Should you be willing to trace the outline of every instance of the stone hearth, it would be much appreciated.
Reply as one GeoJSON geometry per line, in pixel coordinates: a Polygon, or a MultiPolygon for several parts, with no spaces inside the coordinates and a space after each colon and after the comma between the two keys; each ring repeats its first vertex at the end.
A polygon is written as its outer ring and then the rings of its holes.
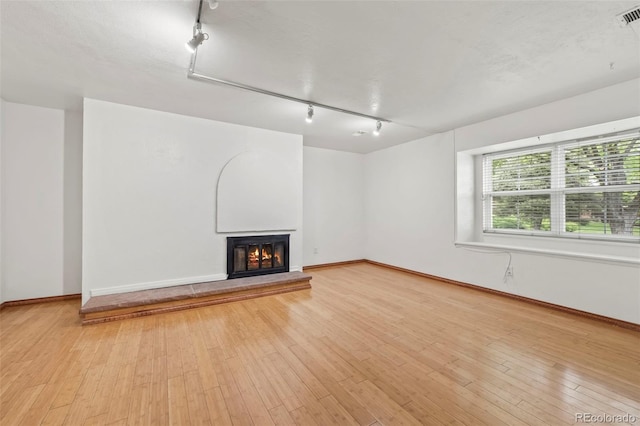
{"type": "Polygon", "coordinates": [[[92,297],[80,310],[81,322],[85,325],[174,311],[241,300],[299,290],[310,289],[311,275],[296,271],[228,280],[185,285],[117,294],[92,297]]]}

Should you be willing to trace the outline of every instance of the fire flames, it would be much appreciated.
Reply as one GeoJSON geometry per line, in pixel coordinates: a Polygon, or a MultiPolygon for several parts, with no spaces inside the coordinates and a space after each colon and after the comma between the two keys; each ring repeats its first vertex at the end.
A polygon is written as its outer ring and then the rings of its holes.
{"type": "Polygon", "coordinates": [[[281,265],[281,261],[280,257],[278,253],[272,256],[265,248],[262,248],[261,254],[259,249],[256,246],[256,249],[249,253],[249,262],[258,264],[260,257],[264,265],[264,263],[270,264],[273,258],[276,266],[281,265]]]}

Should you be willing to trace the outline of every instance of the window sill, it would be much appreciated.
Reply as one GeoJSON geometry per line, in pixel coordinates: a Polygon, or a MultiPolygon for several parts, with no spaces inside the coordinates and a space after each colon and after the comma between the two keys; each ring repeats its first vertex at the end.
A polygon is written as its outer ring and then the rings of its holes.
{"type": "Polygon", "coordinates": [[[570,251],[535,248],[520,246],[505,245],[482,242],[455,242],[455,247],[464,248],[487,249],[515,253],[522,253],[535,255],[554,256],[567,258],[601,262],[636,266],[640,266],[640,259],[636,257],[617,256],[577,252],[570,251]]]}
{"type": "Polygon", "coordinates": [[[633,236],[631,237],[613,237],[609,235],[570,233],[572,232],[553,233],[548,231],[520,230],[498,229],[493,229],[491,230],[483,231],[483,235],[490,236],[504,236],[506,235],[518,237],[534,237],[556,239],[561,239],[567,241],[578,241],[595,242],[598,244],[604,243],[623,244],[640,244],[640,237],[633,236]]]}

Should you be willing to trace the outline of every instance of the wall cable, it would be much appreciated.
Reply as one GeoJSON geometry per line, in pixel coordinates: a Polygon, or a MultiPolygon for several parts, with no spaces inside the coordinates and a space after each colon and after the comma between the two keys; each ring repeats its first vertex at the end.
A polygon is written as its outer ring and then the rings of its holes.
{"type": "Polygon", "coordinates": [[[508,251],[498,250],[485,250],[465,247],[461,247],[464,249],[469,251],[481,253],[486,254],[508,254],[508,263],[505,269],[503,276],[503,283],[508,284],[508,277],[509,277],[508,273],[512,265],[512,253],[508,251]]]}

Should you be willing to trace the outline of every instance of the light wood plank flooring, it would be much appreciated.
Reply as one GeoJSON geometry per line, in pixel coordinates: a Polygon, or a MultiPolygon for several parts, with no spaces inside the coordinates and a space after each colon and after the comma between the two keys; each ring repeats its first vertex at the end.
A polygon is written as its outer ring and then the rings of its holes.
{"type": "Polygon", "coordinates": [[[640,334],[600,322],[368,264],[359,264],[312,271],[314,289],[215,306],[84,327],[80,326],[77,300],[8,308],[0,311],[0,425],[66,424],[71,425],[129,424],[338,425],[418,424],[555,425],[576,423],[576,413],[636,416],[640,425],[640,334]]]}

